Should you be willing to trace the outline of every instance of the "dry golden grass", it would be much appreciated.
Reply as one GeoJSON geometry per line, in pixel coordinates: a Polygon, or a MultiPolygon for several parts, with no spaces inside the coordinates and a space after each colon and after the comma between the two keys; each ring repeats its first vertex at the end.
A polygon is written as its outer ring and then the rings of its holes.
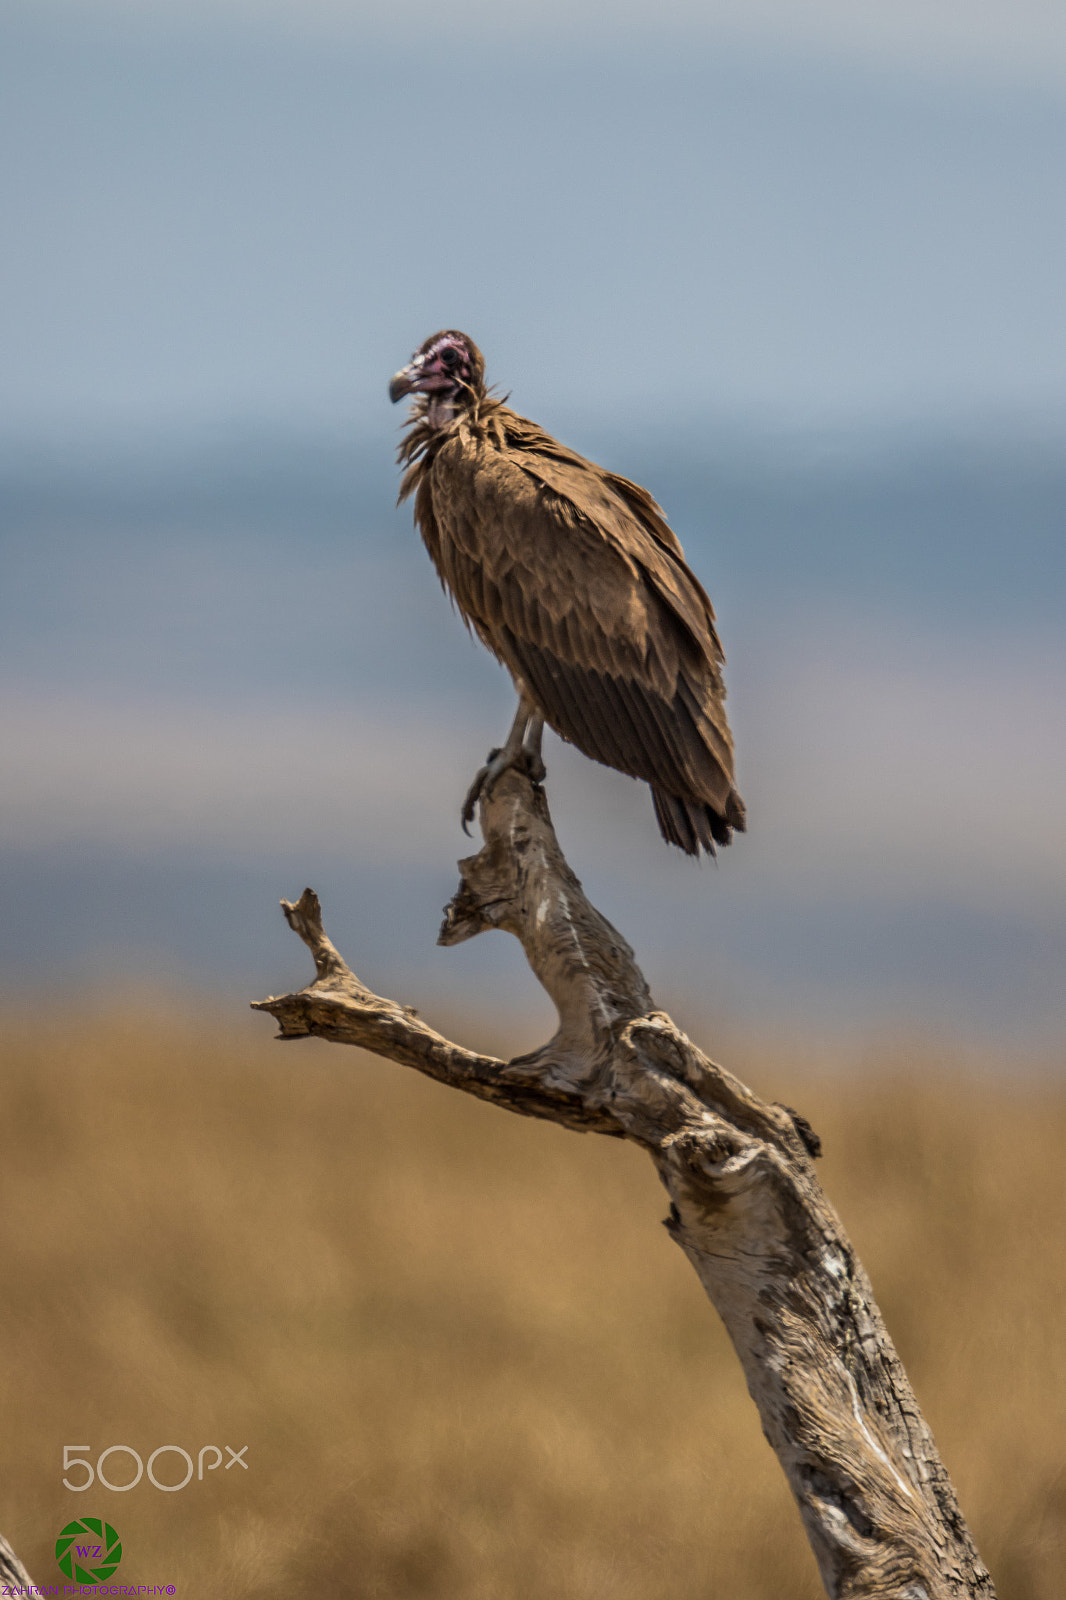
{"type": "MultiPolygon", "coordinates": [[[[640,1151],[511,1117],[354,1052],[315,1043],[274,1045],[266,1018],[193,1026],[162,1006],[39,1023],[24,1013],[4,1017],[4,1149],[0,1260],[6,1294],[1,1524],[39,1582],[55,1582],[54,1537],[72,1516],[102,1514],[117,1525],[125,1544],[121,1580],[171,1583],[194,1600],[297,1600],[335,1596],[417,1600],[804,1600],[822,1593],[797,1518],[726,1340],[684,1259],[659,1226],[665,1201],[640,1151]],[[119,1444],[148,1455],[159,1444],[248,1446],[249,1470],[218,1470],[174,1495],[141,1483],[128,1494],[63,1489],[62,1446],[119,1444]]],[[[761,1090],[800,1106],[827,1141],[823,1180],[858,1245],[1003,1600],[1060,1600],[1066,1568],[1066,1400],[1063,1158],[1066,1094],[1053,1077],[1006,1080],[951,1070],[932,1052],[800,1076],[782,1053],[731,1062],[761,1090]]]]}

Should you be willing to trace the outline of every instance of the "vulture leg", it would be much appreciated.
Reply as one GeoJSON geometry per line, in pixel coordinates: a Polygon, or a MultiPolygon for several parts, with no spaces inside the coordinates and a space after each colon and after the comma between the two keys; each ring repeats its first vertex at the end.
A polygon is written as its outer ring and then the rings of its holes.
{"type": "Polygon", "coordinates": [[[520,689],[519,703],[513,723],[504,746],[491,751],[487,764],[479,770],[464,799],[461,816],[464,832],[469,833],[469,824],[473,821],[478,801],[490,794],[498,778],[512,766],[523,766],[534,782],[540,783],[547,773],[540,753],[544,719],[520,689]]]}
{"type": "Polygon", "coordinates": [[[541,749],[544,726],[544,717],[538,712],[534,712],[528,722],[523,745],[523,750],[530,779],[537,784],[541,784],[546,776],[546,769],[542,756],[541,749]]]}

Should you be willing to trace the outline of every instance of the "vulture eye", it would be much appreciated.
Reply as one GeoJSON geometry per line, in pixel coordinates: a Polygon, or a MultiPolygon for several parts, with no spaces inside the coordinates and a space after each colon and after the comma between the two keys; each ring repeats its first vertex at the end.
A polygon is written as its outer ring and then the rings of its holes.
{"type": "Polygon", "coordinates": [[[453,347],[446,347],[441,353],[440,360],[443,367],[448,371],[454,371],[459,364],[460,359],[458,351],[453,347]]]}

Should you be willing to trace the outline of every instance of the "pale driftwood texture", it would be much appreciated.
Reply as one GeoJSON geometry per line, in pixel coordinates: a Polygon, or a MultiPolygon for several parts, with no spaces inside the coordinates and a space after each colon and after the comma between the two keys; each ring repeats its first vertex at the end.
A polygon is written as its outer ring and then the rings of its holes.
{"type": "Polygon", "coordinates": [[[25,1591],[33,1592],[34,1586],[33,1581],[6,1539],[0,1534],[0,1595],[8,1593],[20,1595],[25,1591]]]}
{"type": "Polygon", "coordinates": [[[308,889],[284,914],[314,955],[317,979],[304,991],[257,1003],[277,1019],[282,1040],[316,1036],[365,1048],[517,1112],[632,1140],[652,1156],[671,1201],[667,1228],[686,1254],[731,1335],[767,1438],[791,1484],[829,1596],[857,1600],[943,1600],[963,1596],[994,1600],[993,1586],[959,1511],[956,1496],[884,1325],[865,1272],[814,1174],[817,1140],[804,1120],[781,1105],[767,1103],[697,1049],[654,1003],[629,946],[587,900],[557,844],[544,795],[519,773],[510,770],[480,807],[484,847],[460,865],[461,883],[445,914],[439,942],[451,945],[495,927],[519,938],[531,967],[558,1008],[559,1030],[542,1049],[507,1062],[466,1051],[429,1028],[412,1010],[367,991],[323,932],[318,898],[308,889]]]}

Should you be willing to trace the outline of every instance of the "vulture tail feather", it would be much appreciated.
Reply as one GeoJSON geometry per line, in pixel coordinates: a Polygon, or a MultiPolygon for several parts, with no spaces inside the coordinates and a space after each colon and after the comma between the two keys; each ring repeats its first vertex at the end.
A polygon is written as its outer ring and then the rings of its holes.
{"type": "Polygon", "coordinates": [[[734,824],[724,818],[705,802],[685,800],[652,786],[652,795],[656,817],[663,837],[669,843],[676,845],[690,855],[698,856],[701,850],[711,857],[716,856],[716,844],[727,845],[731,840],[734,824]]]}

